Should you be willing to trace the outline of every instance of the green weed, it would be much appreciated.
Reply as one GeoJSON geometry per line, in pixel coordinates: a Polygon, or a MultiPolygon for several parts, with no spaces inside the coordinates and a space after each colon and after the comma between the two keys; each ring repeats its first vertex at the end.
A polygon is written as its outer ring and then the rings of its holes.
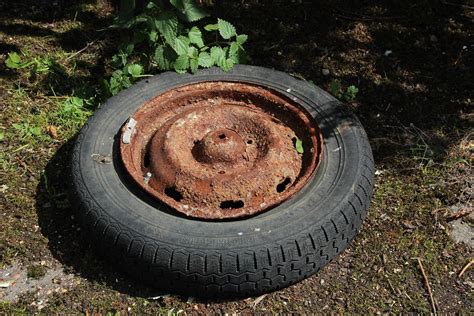
{"type": "Polygon", "coordinates": [[[349,102],[354,101],[356,97],[359,90],[356,86],[352,85],[348,86],[345,90],[339,80],[333,80],[329,85],[329,90],[336,98],[344,100],[345,102],[349,102]]]}
{"type": "Polygon", "coordinates": [[[226,71],[232,69],[234,65],[245,61],[247,57],[243,45],[247,40],[247,35],[237,33],[236,28],[230,23],[222,19],[218,19],[216,24],[208,24],[202,28],[192,24],[208,16],[195,2],[190,0],[186,1],[170,0],[170,4],[149,2],[141,12],[133,16],[134,5],[123,9],[115,24],[110,28],[118,28],[128,31],[130,35],[122,43],[118,52],[113,56],[112,61],[116,69],[109,80],[102,84],[110,94],[114,95],[128,87],[140,77],[148,76],[144,73],[152,73],[157,71],[174,70],[179,73],[184,73],[188,71],[195,73],[199,67],[206,68],[217,66],[226,71]]]}
{"type": "Polygon", "coordinates": [[[49,56],[43,57],[31,57],[24,53],[22,56],[15,52],[10,52],[7,59],[5,60],[5,64],[8,68],[15,69],[29,69],[32,74],[45,74],[54,71],[59,72],[63,72],[61,67],[54,58],[49,56]]]}
{"type": "Polygon", "coordinates": [[[33,126],[29,124],[31,123],[26,122],[22,122],[20,123],[16,123],[12,124],[12,126],[18,133],[19,137],[23,139],[35,137],[33,136],[40,136],[42,132],[41,131],[41,127],[37,126],[33,126]]]}

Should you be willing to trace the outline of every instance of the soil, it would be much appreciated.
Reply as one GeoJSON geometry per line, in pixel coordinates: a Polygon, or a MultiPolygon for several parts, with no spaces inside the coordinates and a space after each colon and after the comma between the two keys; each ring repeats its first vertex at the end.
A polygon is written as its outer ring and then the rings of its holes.
{"type": "Polygon", "coordinates": [[[64,1],[44,2],[22,0],[0,4],[0,103],[2,119],[0,149],[0,313],[26,312],[65,313],[207,313],[296,312],[342,313],[433,312],[428,289],[417,259],[422,261],[438,312],[467,312],[474,310],[474,274],[472,266],[459,276],[462,269],[474,258],[472,208],[472,170],[474,143],[472,131],[474,90],[474,2],[461,0],[371,1],[216,1],[209,9],[213,15],[229,20],[236,25],[238,31],[250,35],[246,46],[253,64],[277,69],[327,88],[333,80],[339,80],[344,89],[353,84],[359,89],[356,99],[348,104],[357,114],[369,135],[376,162],[376,183],[373,203],[360,233],[346,250],[319,273],[296,285],[261,297],[226,301],[202,300],[159,293],[126,277],[94,252],[75,220],[73,210],[66,197],[67,170],[71,145],[82,121],[54,119],[64,96],[81,93],[79,87],[93,87],[108,70],[107,61],[114,52],[118,33],[96,32],[111,23],[114,8],[103,1],[81,0],[70,6],[64,1]],[[9,51],[22,51],[34,56],[55,55],[64,59],[81,50],[67,65],[71,68],[67,77],[41,76],[7,69],[3,62],[9,51]],[[24,121],[41,126],[41,135],[20,132],[13,125],[24,121]]]}

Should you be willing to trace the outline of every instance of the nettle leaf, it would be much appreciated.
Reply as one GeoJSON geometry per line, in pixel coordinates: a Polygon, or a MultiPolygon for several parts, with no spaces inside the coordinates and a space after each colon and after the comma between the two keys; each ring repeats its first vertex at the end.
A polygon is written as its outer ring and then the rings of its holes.
{"type": "Polygon", "coordinates": [[[222,68],[225,67],[226,61],[226,54],[224,50],[220,47],[212,47],[211,50],[211,56],[217,66],[222,68]]]}
{"type": "Polygon", "coordinates": [[[235,27],[230,23],[224,20],[220,19],[218,19],[218,27],[220,35],[225,39],[229,39],[232,37],[237,35],[235,27]]]}
{"type": "Polygon", "coordinates": [[[189,68],[189,58],[186,54],[184,55],[179,55],[174,64],[174,67],[177,72],[181,72],[181,73],[189,68]]]}
{"type": "Polygon", "coordinates": [[[209,53],[205,52],[202,52],[199,54],[198,61],[199,66],[206,68],[209,68],[213,66],[215,62],[214,61],[214,60],[209,53]]]}
{"type": "Polygon", "coordinates": [[[132,43],[128,43],[124,48],[124,52],[130,55],[132,52],[133,54],[133,50],[135,47],[136,46],[132,43]]]}
{"type": "Polygon", "coordinates": [[[158,8],[156,4],[150,1],[150,2],[147,3],[146,8],[147,9],[149,10],[154,8],[158,8]]]}
{"type": "Polygon", "coordinates": [[[152,31],[148,33],[149,40],[152,42],[156,42],[156,41],[158,37],[158,33],[156,31],[152,31]]]}
{"type": "Polygon", "coordinates": [[[247,41],[248,37],[246,34],[241,34],[236,37],[236,42],[240,45],[242,45],[247,41]]]}
{"type": "Polygon", "coordinates": [[[157,47],[155,51],[154,58],[160,70],[170,70],[173,68],[173,64],[177,57],[177,55],[174,50],[167,46],[165,46],[161,45],[157,47]]]}
{"type": "Polygon", "coordinates": [[[188,55],[189,57],[194,59],[198,59],[199,53],[197,48],[192,46],[191,45],[188,49],[188,55]]]}
{"type": "Polygon", "coordinates": [[[203,9],[196,4],[194,0],[170,0],[170,2],[178,11],[179,17],[183,20],[187,22],[194,22],[200,20],[209,15],[203,9]]]}
{"type": "Polygon", "coordinates": [[[229,56],[234,56],[238,57],[239,48],[240,48],[239,44],[237,42],[233,42],[230,44],[229,51],[229,56]]]}
{"type": "Polygon", "coordinates": [[[211,31],[215,31],[219,30],[219,28],[218,24],[209,24],[204,27],[205,30],[210,32],[211,31]]]}
{"type": "Polygon", "coordinates": [[[234,67],[235,63],[235,61],[231,58],[227,58],[229,59],[226,59],[224,66],[221,68],[225,71],[228,71],[232,69],[234,67]]]}
{"type": "Polygon", "coordinates": [[[199,28],[195,26],[196,27],[192,27],[188,34],[189,39],[191,43],[195,44],[200,48],[204,46],[203,37],[202,39],[202,34],[199,28]]]}
{"type": "Polygon", "coordinates": [[[120,51],[119,53],[112,56],[112,60],[113,64],[117,67],[121,67],[125,65],[127,61],[127,55],[120,51]]]}
{"type": "Polygon", "coordinates": [[[192,73],[196,73],[198,69],[199,63],[198,59],[196,58],[192,58],[194,59],[190,59],[190,65],[191,71],[192,73]]]}
{"type": "Polygon", "coordinates": [[[173,47],[177,54],[179,55],[183,55],[187,54],[189,47],[189,39],[185,37],[181,36],[175,39],[174,47],[173,47]]]}
{"type": "Polygon", "coordinates": [[[113,28],[129,29],[132,27],[144,22],[147,22],[147,18],[148,19],[146,15],[141,14],[127,20],[116,20],[116,23],[110,26],[109,28],[115,29],[113,28]]]}
{"type": "Polygon", "coordinates": [[[194,73],[197,71],[199,64],[198,58],[199,56],[199,52],[197,48],[192,46],[190,46],[188,50],[188,57],[190,58],[189,62],[190,64],[191,72],[194,73]]]}
{"type": "Polygon", "coordinates": [[[160,13],[155,21],[155,25],[158,30],[163,36],[168,44],[173,45],[178,32],[178,20],[175,14],[171,11],[167,11],[160,13]]]}
{"type": "Polygon", "coordinates": [[[132,64],[128,66],[127,67],[127,71],[131,76],[135,78],[140,77],[143,73],[144,70],[142,65],[136,64],[132,64]]]}
{"type": "Polygon", "coordinates": [[[236,42],[232,42],[229,48],[229,52],[228,56],[235,64],[242,63],[246,61],[246,54],[244,49],[236,42]]]}

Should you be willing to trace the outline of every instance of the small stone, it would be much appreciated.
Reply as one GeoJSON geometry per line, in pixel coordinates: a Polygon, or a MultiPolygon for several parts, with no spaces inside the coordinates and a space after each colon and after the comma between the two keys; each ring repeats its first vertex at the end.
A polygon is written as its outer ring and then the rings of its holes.
{"type": "Polygon", "coordinates": [[[328,76],[330,73],[329,69],[322,69],[322,73],[324,76],[328,76]]]}
{"type": "Polygon", "coordinates": [[[392,50],[387,50],[384,52],[384,56],[388,56],[392,54],[393,53],[392,50]]]}
{"type": "Polygon", "coordinates": [[[5,193],[8,189],[9,188],[6,184],[2,184],[0,187],[0,193],[5,193]]]}
{"type": "Polygon", "coordinates": [[[0,288],[6,288],[12,285],[15,281],[16,280],[13,279],[9,280],[1,280],[0,283],[0,288]]]}
{"type": "Polygon", "coordinates": [[[430,41],[433,42],[437,42],[438,40],[436,36],[435,35],[431,35],[430,37],[430,41]]]}

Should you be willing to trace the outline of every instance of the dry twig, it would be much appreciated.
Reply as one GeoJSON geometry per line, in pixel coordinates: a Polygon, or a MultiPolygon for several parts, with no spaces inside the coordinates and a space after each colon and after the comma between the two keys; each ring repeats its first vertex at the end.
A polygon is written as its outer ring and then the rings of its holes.
{"type": "Polygon", "coordinates": [[[96,42],[98,40],[95,40],[89,43],[84,47],[78,51],[74,53],[65,59],[66,61],[71,59],[80,54],[86,50],[96,42]]]}
{"type": "Polygon", "coordinates": [[[418,263],[422,274],[424,279],[425,285],[428,291],[432,308],[433,309],[433,313],[435,316],[437,315],[437,311],[433,294],[432,293],[431,287],[429,283],[429,281],[424,269],[422,262],[420,258],[417,258],[418,263]]]}
{"type": "Polygon", "coordinates": [[[447,220],[448,222],[459,219],[466,216],[470,215],[472,213],[472,209],[462,209],[458,211],[449,216],[448,216],[447,220]]]}
{"type": "Polygon", "coordinates": [[[258,304],[267,296],[267,294],[263,294],[265,295],[262,295],[255,299],[253,303],[253,309],[255,309],[258,304]]]}
{"type": "Polygon", "coordinates": [[[462,276],[470,267],[470,266],[474,264],[474,259],[471,259],[470,262],[467,263],[461,270],[458,275],[458,277],[462,277],[462,276]]]}
{"type": "Polygon", "coordinates": [[[474,7],[472,6],[467,5],[463,4],[450,2],[444,0],[442,1],[441,2],[446,5],[455,6],[470,10],[474,10],[474,7]]]}

